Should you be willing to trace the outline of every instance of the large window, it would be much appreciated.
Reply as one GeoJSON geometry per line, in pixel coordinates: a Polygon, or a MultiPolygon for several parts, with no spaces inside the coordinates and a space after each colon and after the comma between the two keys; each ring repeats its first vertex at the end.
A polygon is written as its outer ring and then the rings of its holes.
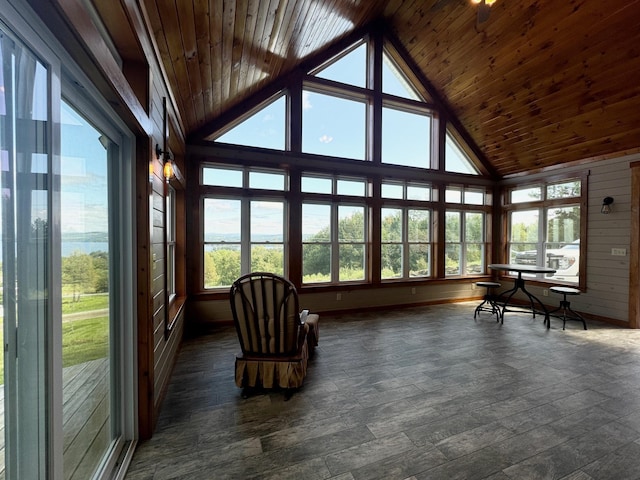
{"type": "Polygon", "coordinates": [[[286,145],[285,123],[286,113],[286,97],[283,95],[276,100],[267,104],[222,135],[217,138],[218,142],[228,143],[233,144],[283,150],[286,145]]]}
{"type": "Polygon", "coordinates": [[[299,287],[414,282],[450,277],[485,275],[490,250],[487,246],[492,203],[479,161],[449,120],[451,113],[443,110],[428,86],[421,84],[393,45],[375,34],[359,40],[333,56],[321,59],[314,65],[306,64],[288,77],[291,84],[260,98],[226,126],[217,125],[206,140],[212,140],[210,160],[201,170],[201,209],[196,222],[201,228],[200,244],[191,243],[201,251],[202,289],[224,289],[240,274],[256,269],[284,272],[299,287]],[[227,143],[260,148],[232,149],[227,143]]]}
{"type": "Polygon", "coordinates": [[[431,276],[432,218],[430,206],[427,202],[431,200],[431,185],[399,182],[384,181],[381,186],[381,192],[386,206],[381,209],[381,280],[418,278],[431,276]]]}
{"type": "Polygon", "coordinates": [[[426,169],[430,168],[431,136],[431,117],[423,113],[388,107],[383,107],[382,112],[382,153],[381,157],[383,163],[426,169]]]}
{"type": "Polygon", "coordinates": [[[485,212],[480,212],[447,210],[445,215],[446,223],[446,243],[445,272],[447,276],[459,275],[482,274],[485,270],[485,232],[485,212]]]}
{"type": "Polygon", "coordinates": [[[538,279],[575,284],[581,283],[581,250],[580,246],[581,234],[584,227],[584,212],[581,208],[583,191],[581,178],[572,178],[551,182],[541,183],[508,189],[506,193],[507,201],[508,235],[508,258],[510,263],[536,265],[554,268],[557,272],[538,279]]]}
{"type": "Polygon", "coordinates": [[[367,208],[361,199],[365,198],[366,184],[363,180],[303,175],[301,185],[306,199],[302,206],[302,259],[303,283],[334,283],[356,281],[362,281],[369,277],[366,270],[367,248],[367,208]],[[353,201],[344,198],[353,197],[353,201]],[[333,200],[327,201],[327,196],[333,200]]]}
{"type": "Polygon", "coordinates": [[[224,168],[217,166],[207,166],[202,169],[202,183],[209,186],[222,187],[203,197],[203,280],[205,289],[230,286],[233,281],[241,275],[253,271],[267,271],[283,275],[285,267],[285,203],[281,192],[285,190],[287,176],[281,171],[224,168]],[[242,193],[248,188],[264,193],[262,197],[248,197],[242,193]],[[269,190],[275,191],[269,196],[269,190]]]}
{"type": "Polygon", "coordinates": [[[469,155],[470,150],[452,136],[453,129],[447,123],[426,89],[414,77],[408,78],[402,70],[409,70],[388,42],[383,42],[383,52],[380,58],[373,54],[373,39],[363,39],[333,57],[290,78],[294,84],[249,109],[228,125],[220,127],[207,138],[216,142],[283,150],[338,159],[367,161],[376,164],[478,175],[478,171],[469,155]],[[441,127],[447,129],[443,152],[438,140],[441,127]],[[374,75],[377,68],[381,68],[381,78],[374,75]]]}
{"type": "Polygon", "coordinates": [[[445,200],[448,206],[445,212],[445,275],[450,276],[471,275],[485,273],[486,262],[485,253],[487,249],[486,239],[487,219],[487,210],[490,198],[482,188],[455,186],[450,186],[445,189],[445,200]]]}
{"type": "Polygon", "coordinates": [[[361,160],[366,160],[366,106],[364,102],[351,100],[308,90],[304,90],[303,95],[303,113],[302,152],[361,160]]]}

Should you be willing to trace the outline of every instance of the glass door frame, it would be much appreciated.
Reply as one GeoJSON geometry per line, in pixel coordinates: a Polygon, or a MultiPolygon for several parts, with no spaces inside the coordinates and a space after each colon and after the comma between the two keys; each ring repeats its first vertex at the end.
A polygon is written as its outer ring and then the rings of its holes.
{"type": "Polygon", "coordinates": [[[48,99],[48,178],[47,183],[49,208],[48,219],[49,226],[48,241],[50,255],[46,260],[48,296],[44,329],[45,340],[43,370],[39,375],[45,376],[45,398],[39,401],[38,423],[44,431],[44,445],[38,440],[36,457],[12,450],[10,445],[5,446],[5,455],[15,455],[11,461],[37,463],[38,478],[63,479],[62,374],[62,304],[59,289],[61,276],[60,185],[60,103],[63,97],[70,100],[75,107],[81,105],[99,113],[99,127],[118,132],[113,139],[120,142],[119,162],[109,166],[109,219],[114,228],[110,238],[118,247],[117,265],[113,261],[115,282],[110,282],[116,302],[111,304],[110,317],[123,320],[119,327],[116,351],[111,353],[116,359],[120,384],[112,389],[118,394],[113,398],[120,407],[120,440],[104,460],[98,475],[112,475],[116,465],[127,464],[133,454],[137,437],[137,369],[136,300],[135,183],[135,138],[125,125],[54,36],[23,0],[0,0],[0,26],[28,49],[47,67],[48,99]]]}

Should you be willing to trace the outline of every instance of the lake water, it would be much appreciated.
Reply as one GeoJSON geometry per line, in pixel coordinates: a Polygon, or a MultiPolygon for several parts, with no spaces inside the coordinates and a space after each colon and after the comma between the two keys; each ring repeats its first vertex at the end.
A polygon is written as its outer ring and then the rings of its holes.
{"type": "Polygon", "coordinates": [[[63,257],[70,256],[73,252],[78,251],[87,254],[99,251],[108,252],[108,242],[62,242],[62,253],[61,251],[63,257]]]}

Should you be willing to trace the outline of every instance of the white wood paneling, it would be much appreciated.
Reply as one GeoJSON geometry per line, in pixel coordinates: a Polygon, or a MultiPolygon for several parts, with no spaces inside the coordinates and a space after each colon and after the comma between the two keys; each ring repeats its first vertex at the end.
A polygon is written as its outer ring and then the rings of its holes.
{"type": "Polygon", "coordinates": [[[592,163],[584,168],[590,168],[588,210],[587,267],[587,290],[580,295],[570,298],[572,308],[585,313],[628,322],[629,259],[630,243],[630,211],[631,185],[630,162],[640,160],[640,155],[631,155],[624,157],[592,163]],[[607,215],[600,213],[603,197],[610,196],[614,198],[611,213],[607,215]],[[611,248],[625,248],[627,256],[611,256],[611,248]]]}

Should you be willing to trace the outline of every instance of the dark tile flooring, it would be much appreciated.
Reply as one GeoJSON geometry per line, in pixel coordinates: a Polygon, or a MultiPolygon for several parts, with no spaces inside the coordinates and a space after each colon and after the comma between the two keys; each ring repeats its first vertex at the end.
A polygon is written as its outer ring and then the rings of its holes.
{"type": "Polygon", "coordinates": [[[586,332],[579,323],[569,322],[564,332],[561,321],[552,320],[552,329],[547,331],[539,317],[507,312],[503,326],[486,312],[473,321],[474,302],[362,314],[321,316],[320,343],[303,388],[285,403],[283,394],[273,392],[243,400],[233,380],[234,356],[239,349],[233,326],[184,341],[154,437],[138,447],[126,479],[340,479],[572,479],[640,479],[640,332],[591,322],[586,332]]]}

